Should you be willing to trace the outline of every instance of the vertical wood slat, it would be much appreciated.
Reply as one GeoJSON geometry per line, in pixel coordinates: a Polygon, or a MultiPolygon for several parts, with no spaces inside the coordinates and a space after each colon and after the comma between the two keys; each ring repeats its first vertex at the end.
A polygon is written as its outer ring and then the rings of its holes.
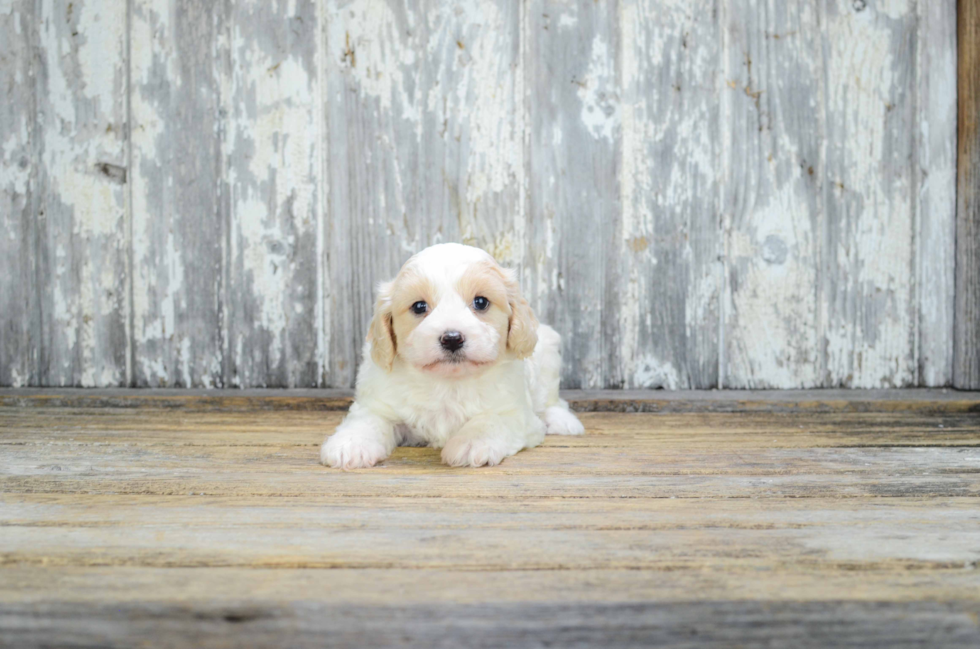
{"type": "Polygon", "coordinates": [[[132,0],[131,35],[132,188],[133,216],[133,314],[134,384],[138,386],[218,387],[224,385],[222,285],[223,251],[227,234],[227,194],[221,184],[221,83],[218,66],[223,4],[193,0],[132,0]]]}
{"type": "Polygon", "coordinates": [[[620,190],[623,218],[621,237],[610,253],[621,260],[622,297],[618,337],[626,387],[678,389],[715,387],[718,379],[718,331],[723,279],[720,272],[719,204],[720,106],[722,27],[718,4],[712,0],[665,4],[649,0],[627,0],[620,4],[620,24],[623,106],[622,165],[620,190]]]}
{"type": "Polygon", "coordinates": [[[730,0],[726,14],[727,56],[726,103],[731,107],[728,121],[731,143],[726,152],[725,196],[727,285],[724,384],[725,388],[763,388],[775,385],[796,388],[819,386],[822,381],[820,332],[818,326],[819,300],[820,224],[824,213],[820,190],[822,176],[821,141],[823,135],[821,38],[817,3],[789,3],[767,0],[730,0]]]}
{"type": "Polygon", "coordinates": [[[0,249],[0,385],[17,387],[37,383],[36,366],[38,347],[36,315],[37,311],[34,272],[34,213],[37,190],[34,172],[35,166],[36,124],[33,73],[34,50],[33,33],[36,29],[35,4],[32,0],[19,0],[8,4],[8,12],[0,12],[0,93],[5,98],[0,104],[0,249]]]}
{"type": "Polygon", "coordinates": [[[962,389],[980,389],[980,3],[975,0],[958,0],[958,138],[956,240],[956,299],[953,385],[962,389]]]}
{"type": "Polygon", "coordinates": [[[622,385],[618,340],[607,335],[618,327],[618,241],[620,225],[618,179],[618,155],[621,129],[617,63],[618,35],[616,3],[534,1],[527,8],[528,109],[530,117],[529,178],[529,223],[533,234],[528,253],[533,263],[532,283],[537,287],[532,305],[563,335],[563,379],[568,388],[597,388],[607,384],[622,385]]]}
{"type": "Polygon", "coordinates": [[[915,382],[917,360],[914,356],[914,224],[912,176],[912,133],[916,132],[913,94],[916,17],[911,3],[832,1],[825,3],[821,22],[825,47],[825,152],[823,198],[826,208],[822,247],[822,323],[827,367],[823,385],[861,388],[909,386],[915,382]]]}
{"type": "Polygon", "coordinates": [[[317,66],[318,22],[314,0],[285,3],[250,1],[229,3],[225,27],[228,53],[221,72],[223,85],[221,118],[226,159],[222,181],[227,186],[230,219],[226,255],[227,288],[222,297],[227,315],[224,353],[227,360],[225,381],[229,386],[310,387],[319,384],[317,315],[318,275],[322,271],[317,242],[320,230],[319,171],[322,148],[318,124],[319,80],[317,66]]]}
{"type": "Polygon", "coordinates": [[[931,387],[948,385],[952,379],[954,314],[956,179],[956,49],[951,45],[956,39],[956,2],[947,0],[938,2],[920,2],[916,4],[918,15],[915,92],[917,97],[915,173],[913,177],[914,207],[917,217],[916,245],[917,281],[917,331],[918,385],[931,387]]]}
{"type": "Polygon", "coordinates": [[[126,364],[128,305],[128,198],[126,189],[128,159],[126,93],[127,65],[126,4],[110,0],[46,0],[39,3],[36,83],[37,139],[37,268],[41,337],[37,383],[42,385],[115,386],[126,381],[126,364]]]}
{"type": "Polygon", "coordinates": [[[352,385],[374,303],[373,292],[377,283],[391,278],[411,254],[440,241],[460,241],[488,248],[503,264],[520,262],[523,220],[520,208],[523,171],[523,143],[520,42],[520,4],[503,0],[482,0],[467,6],[425,1],[383,3],[361,0],[353,2],[327,2],[325,52],[328,155],[327,254],[329,261],[325,315],[329,354],[326,385],[352,385]]]}

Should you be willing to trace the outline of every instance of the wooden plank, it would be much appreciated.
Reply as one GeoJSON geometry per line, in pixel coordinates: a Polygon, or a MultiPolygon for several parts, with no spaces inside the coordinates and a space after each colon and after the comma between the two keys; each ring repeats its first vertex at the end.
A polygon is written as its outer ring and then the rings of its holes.
{"type": "MultiPolygon", "coordinates": [[[[626,571],[605,574],[519,573],[426,574],[422,580],[417,571],[406,571],[393,579],[385,571],[321,571],[312,575],[299,571],[229,570],[211,571],[206,582],[187,580],[187,570],[166,571],[167,587],[158,599],[144,603],[139,586],[156,585],[145,571],[129,572],[106,588],[106,572],[72,572],[57,583],[59,595],[70,584],[74,598],[5,605],[0,618],[3,639],[13,646],[71,643],[80,647],[133,646],[152,636],[160,646],[226,647],[230,645],[320,647],[328,636],[332,647],[537,647],[554,643],[561,646],[668,647],[698,647],[771,646],[775,637],[793,647],[859,646],[876,647],[974,647],[979,637],[975,619],[979,609],[974,599],[907,602],[859,597],[843,590],[848,586],[865,593],[879,591],[883,579],[873,578],[871,587],[853,577],[831,587],[807,574],[789,575],[779,581],[791,593],[806,593],[800,586],[839,592],[838,598],[802,597],[794,602],[719,598],[725,576],[713,573],[700,577],[674,573],[658,574],[655,580],[626,571]],[[444,600],[434,604],[403,601],[380,606],[354,603],[366,593],[414,593],[426,603],[434,590],[444,600]],[[665,601],[654,596],[624,601],[627,593],[659,591],[652,583],[662,583],[676,594],[707,593],[703,601],[665,601]],[[475,593],[498,593],[508,590],[520,594],[498,601],[468,603],[475,593]],[[587,593],[598,589],[624,594],[610,602],[588,602],[587,593]],[[219,603],[205,599],[203,588],[221,583],[221,592],[230,594],[219,603]],[[544,592],[559,593],[559,602],[538,600],[544,592]]],[[[752,579],[763,590],[776,590],[779,586],[763,573],[752,579]]],[[[19,571],[14,576],[25,585],[48,575],[19,571]]],[[[934,593],[933,581],[920,575],[920,594],[934,593]]],[[[39,587],[50,591],[56,582],[47,577],[39,587]]]]}
{"type": "Polygon", "coordinates": [[[127,7],[122,3],[102,0],[54,1],[39,3],[37,19],[37,64],[35,78],[38,139],[36,288],[39,296],[40,324],[37,384],[58,386],[119,386],[127,383],[128,271],[128,163],[126,82],[127,78],[127,7]]]}
{"type": "Polygon", "coordinates": [[[678,603],[693,605],[696,601],[777,603],[781,601],[812,602],[850,601],[872,603],[977,602],[977,571],[961,568],[946,570],[823,571],[801,566],[772,571],[735,567],[701,570],[631,571],[627,570],[567,571],[477,571],[389,569],[346,569],[322,570],[216,568],[206,569],[117,567],[60,567],[53,571],[30,565],[0,566],[0,599],[6,612],[18,605],[39,609],[43,603],[82,604],[124,604],[161,605],[178,600],[195,610],[245,609],[250,603],[261,612],[284,602],[302,602],[333,607],[349,604],[388,610],[393,593],[416,592],[419,601],[440,605],[546,604],[605,603],[626,607],[643,602],[678,603]],[[157,596],[146,598],[150,588],[157,596]]]}
{"type": "Polygon", "coordinates": [[[917,122],[913,183],[916,192],[914,206],[917,221],[916,242],[916,286],[918,386],[949,386],[952,381],[955,290],[956,172],[956,67],[955,48],[957,17],[955,0],[916,3],[917,14],[915,87],[917,122]]]}
{"type": "Polygon", "coordinates": [[[128,415],[118,412],[102,422],[83,413],[54,420],[41,416],[33,426],[29,417],[8,427],[0,489],[9,493],[207,494],[234,497],[267,496],[357,498],[396,495],[401,498],[474,498],[514,500],[533,498],[755,498],[759,499],[841,497],[972,496],[980,494],[975,467],[976,417],[924,418],[904,430],[899,422],[909,416],[848,415],[837,418],[822,415],[823,427],[782,415],[701,415],[669,416],[596,414],[585,419],[590,434],[580,439],[548,438],[543,446],[524,452],[493,469],[454,470],[443,466],[435,449],[399,449],[382,467],[353,474],[328,470],[319,465],[316,451],[324,429],[330,430],[340,418],[339,412],[319,421],[316,413],[254,415],[191,415],[189,420],[174,422],[171,413],[135,411],[128,415]],[[847,451],[820,449],[826,446],[847,447],[847,451]]]}
{"type": "Polygon", "coordinates": [[[319,176],[322,151],[319,120],[320,85],[317,65],[318,17],[314,1],[278,5],[255,1],[230,5],[228,17],[230,81],[227,96],[222,98],[225,124],[227,166],[224,172],[230,195],[230,226],[227,259],[227,322],[228,386],[287,387],[318,385],[320,378],[318,363],[318,286],[322,269],[319,195],[323,188],[319,176]]]}
{"type": "Polygon", "coordinates": [[[912,181],[913,133],[918,129],[914,103],[916,18],[914,4],[836,0],[823,4],[820,18],[823,34],[825,76],[824,117],[825,150],[823,194],[825,213],[822,244],[821,326],[826,347],[826,374],[823,385],[861,388],[910,386],[916,383],[914,282],[914,220],[912,181]]]}
{"type": "Polygon", "coordinates": [[[622,349],[619,343],[619,315],[623,299],[619,256],[623,247],[619,189],[619,161],[621,125],[619,74],[616,53],[619,47],[618,2],[533,0],[527,7],[526,48],[529,134],[528,161],[528,248],[525,263],[530,300],[542,321],[553,324],[562,336],[563,386],[573,388],[624,387],[622,349]]]}
{"type": "Polygon", "coordinates": [[[0,566],[39,565],[66,567],[116,566],[173,568],[232,567],[311,569],[522,570],[692,570],[708,565],[717,570],[734,571],[758,569],[873,572],[910,570],[925,572],[965,568],[976,560],[980,518],[974,499],[951,499],[943,509],[926,500],[888,499],[821,500],[805,507],[779,500],[771,507],[754,500],[704,500],[695,508],[678,500],[659,499],[623,506],[609,500],[563,499],[560,507],[553,501],[525,501],[505,507],[478,501],[431,499],[298,500],[252,498],[231,500],[186,496],[75,496],[73,500],[42,495],[6,495],[0,520],[5,537],[0,566]]]}
{"type": "Polygon", "coordinates": [[[958,53],[958,135],[957,186],[955,312],[953,384],[962,389],[980,389],[980,289],[980,117],[980,7],[977,3],[969,0],[962,0],[957,3],[958,11],[957,33],[958,53]]]}
{"type": "Polygon", "coordinates": [[[818,328],[820,233],[824,207],[820,190],[824,173],[821,151],[824,135],[822,100],[822,33],[817,3],[776,3],[752,0],[734,0],[726,4],[726,48],[724,92],[730,143],[725,148],[725,252],[728,292],[726,296],[723,385],[728,388],[817,387],[823,384],[823,349],[818,328]]]}
{"type": "MultiPolygon", "coordinates": [[[[976,435],[980,421],[977,414],[859,413],[735,413],[631,414],[591,412],[579,415],[589,434],[582,437],[547,437],[542,448],[569,449],[611,448],[624,445],[650,452],[720,452],[719,448],[748,445],[756,450],[910,446],[967,447],[980,445],[976,435]]],[[[57,408],[43,409],[3,409],[0,413],[0,445],[42,445],[53,443],[75,446],[115,444],[143,446],[224,446],[247,447],[316,446],[341,422],[344,412],[278,411],[274,413],[229,411],[109,410],[57,408]]],[[[404,450],[405,457],[432,457],[431,452],[404,450]]]]}
{"type": "Polygon", "coordinates": [[[980,632],[978,473],[978,414],[910,412],[777,412],[658,414],[585,413],[586,436],[553,438],[488,470],[443,467],[434,449],[401,448],[379,468],[348,473],[319,466],[317,444],[344,413],[9,407],[0,412],[0,529],[0,644],[57,644],[68,635],[75,646],[131,645],[138,633],[166,645],[196,645],[313,644],[329,633],[333,644],[467,645],[473,637],[519,647],[557,641],[570,645],[647,646],[651,643],[686,646],[696,632],[699,646],[766,645],[785,639],[794,646],[856,645],[913,646],[973,646],[980,632]]]}
{"type": "Polygon", "coordinates": [[[750,438],[715,452],[702,443],[690,451],[671,449],[660,451],[650,444],[629,444],[633,440],[613,439],[602,445],[563,448],[550,445],[527,451],[493,471],[455,472],[441,464],[438,449],[401,449],[359,480],[335,475],[317,466],[317,445],[146,445],[53,443],[49,449],[32,444],[5,444],[4,477],[0,482],[9,493],[66,493],[82,488],[91,493],[114,493],[296,496],[333,493],[344,498],[384,495],[403,484],[399,497],[473,497],[514,499],[566,493],[566,497],[614,497],[627,494],[634,498],[690,497],[775,498],[787,496],[817,498],[839,493],[846,497],[927,495],[970,496],[980,495],[980,483],[974,474],[978,446],[819,449],[779,448],[768,450],[741,450],[750,438]],[[737,446],[738,464],[731,461],[732,448],[737,446]],[[73,460],[83,453],[86,464],[73,460]],[[87,476],[94,470],[101,472],[99,477],[87,476]],[[881,474],[888,476],[879,483],[874,480],[881,474]],[[632,457],[621,449],[631,447],[632,457]]]}
{"type": "Polygon", "coordinates": [[[225,384],[223,286],[222,275],[227,250],[229,197],[222,185],[222,141],[227,137],[221,122],[221,79],[218,61],[223,26],[223,4],[199,0],[133,0],[131,9],[130,36],[131,49],[130,96],[132,119],[132,232],[133,264],[132,385],[142,387],[219,387],[225,384]]]}
{"type": "Polygon", "coordinates": [[[611,249],[613,258],[618,258],[619,312],[603,317],[618,318],[618,324],[610,328],[621,349],[618,359],[623,366],[619,371],[624,387],[681,389],[717,387],[720,303],[724,283],[718,258],[721,248],[719,232],[720,123],[719,96],[722,27],[715,2],[666,3],[649,0],[627,0],[620,5],[622,128],[620,188],[622,226],[611,249]]]}
{"type": "MultiPolygon", "coordinates": [[[[518,461],[510,461],[498,470],[466,474],[474,476],[502,476],[517,475],[583,477],[636,475],[641,476],[794,476],[843,472],[861,479],[874,472],[888,470],[893,475],[904,475],[934,468],[937,475],[969,474],[980,446],[976,441],[959,445],[954,439],[969,435],[963,431],[941,434],[935,443],[923,432],[901,435],[897,441],[882,442],[882,431],[869,431],[851,438],[807,431],[799,434],[804,440],[787,439],[776,431],[769,435],[773,448],[753,447],[767,440],[761,433],[726,436],[693,433],[690,448],[678,448],[680,439],[658,434],[651,440],[632,434],[609,436],[589,443],[565,444],[557,440],[527,451],[518,461]],[[739,463],[733,464],[731,457],[733,447],[739,447],[739,463]],[[625,446],[634,451],[630,457],[623,451],[625,446]]],[[[299,481],[315,481],[317,440],[317,433],[284,441],[272,434],[269,443],[257,435],[237,443],[219,442],[206,436],[201,444],[192,437],[178,444],[161,442],[159,435],[149,434],[146,441],[126,441],[131,435],[100,436],[76,430],[49,439],[49,445],[23,440],[24,435],[4,436],[5,470],[12,476],[52,476],[52,480],[78,480],[79,474],[91,470],[91,464],[80,465],[71,459],[81,453],[119,479],[131,479],[138,474],[152,480],[167,477],[166,471],[179,469],[174,478],[200,479],[198,473],[212,461],[221,464],[206,478],[232,482],[250,482],[242,476],[242,464],[257,473],[294,473],[299,481]],[[154,461],[154,469],[127,470],[124,464],[138,458],[154,461]]],[[[455,473],[440,465],[438,449],[399,449],[383,466],[416,476],[432,470],[440,474],[455,473]]],[[[319,478],[327,483],[345,480],[330,476],[319,478]]],[[[379,475],[393,472],[374,471],[379,475]]]]}
{"type": "Polygon", "coordinates": [[[324,286],[324,318],[328,332],[325,386],[352,387],[366,330],[373,311],[375,283],[392,278],[408,256],[435,242],[460,241],[486,247],[502,264],[520,263],[523,221],[521,210],[523,167],[522,64],[520,54],[520,4],[502,0],[483,0],[465,6],[413,1],[392,4],[330,1],[325,6],[326,126],[328,150],[326,174],[329,184],[325,246],[329,270],[324,286]]]}
{"type": "Polygon", "coordinates": [[[6,10],[0,13],[0,88],[5,99],[0,105],[0,145],[3,153],[0,157],[0,385],[19,387],[37,383],[38,328],[40,311],[37,302],[35,272],[36,151],[38,147],[34,82],[35,3],[24,0],[7,3],[6,10]]]}
{"type": "MultiPolygon", "coordinates": [[[[689,391],[618,390],[602,391],[567,390],[561,394],[578,412],[778,412],[782,413],[847,412],[883,412],[964,413],[980,411],[980,393],[945,390],[899,389],[858,391],[840,389],[834,390],[747,391],[733,390],[689,391]]],[[[224,390],[155,389],[151,391],[119,389],[0,389],[0,407],[37,408],[53,407],[70,408],[162,408],[195,411],[312,410],[347,410],[354,392],[346,389],[311,390],[307,389],[273,390],[254,389],[224,390]]]]}

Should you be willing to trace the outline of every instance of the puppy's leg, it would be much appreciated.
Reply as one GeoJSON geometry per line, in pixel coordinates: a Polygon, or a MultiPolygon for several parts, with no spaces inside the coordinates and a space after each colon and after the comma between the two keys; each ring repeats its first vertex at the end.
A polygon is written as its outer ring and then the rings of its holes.
{"type": "Polygon", "coordinates": [[[585,431],[583,425],[573,412],[571,412],[568,404],[564,399],[559,399],[557,404],[547,407],[542,416],[546,429],[547,434],[552,435],[582,435],[585,431]]]}
{"type": "Polygon", "coordinates": [[[335,468],[352,469],[370,467],[388,457],[397,444],[395,425],[386,419],[355,403],[347,416],[333,434],[325,440],[321,448],[321,463],[335,468]]]}
{"type": "Polygon", "coordinates": [[[469,421],[447,441],[441,452],[442,461],[451,466],[472,466],[497,465],[506,457],[512,456],[522,449],[536,446],[543,438],[543,427],[537,417],[531,416],[493,414],[475,417],[469,421]]]}
{"type": "Polygon", "coordinates": [[[532,373],[531,395],[535,410],[541,417],[545,425],[547,434],[572,435],[580,435],[584,433],[584,427],[575,415],[570,411],[568,403],[559,397],[561,358],[560,350],[561,338],[551,327],[540,325],[538,331],[539,340],[530,362],[532,373]]]}

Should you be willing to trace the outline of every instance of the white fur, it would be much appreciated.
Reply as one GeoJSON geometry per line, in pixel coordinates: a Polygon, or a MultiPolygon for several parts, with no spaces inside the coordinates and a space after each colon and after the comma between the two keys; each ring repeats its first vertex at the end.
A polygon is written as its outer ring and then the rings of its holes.
{"type": "Polygon", "coordinates": [[[372,466],[388,457],[397,445],[442,447],[442,461],[452,466],[498,465],[503,459],[540,443],[545,433],[579,435],[585,429],[558,394],[560,370],[560,336],[548,326],[539,325],[533,355],[523,360],[506,348],[497,329],[479,317],[454,287],[468,265],[493,259],[484,251],[460,244],[443,244],[427,248],[405,264],[426,277],[439,293],[438,306],[419,323],[404,340],[397,340],[397,350],[390,371],[373,361],[370,339],[363,348],[363,362],[358,372],[355,401],[343,422],[321,447],[321,462],[334,468],[352,469],[372,466]],[[465,336],[466,363],[440,364],[445,355],[439,344],[439,336],[447,330],[459,331],[465,336]]]}

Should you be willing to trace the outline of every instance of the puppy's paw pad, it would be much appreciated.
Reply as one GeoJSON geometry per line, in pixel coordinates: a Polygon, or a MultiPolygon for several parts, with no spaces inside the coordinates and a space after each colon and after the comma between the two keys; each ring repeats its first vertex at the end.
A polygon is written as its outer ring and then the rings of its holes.
{"type": "Polygon", "coordinates": [[[345,436],[334,435],[326,440],[321,447],[321,463],[327,466],[347,470],[370,467],[385,459],[388,454],[385,448],[381,443],[369,440],[362,440],[345,436]]]}
{"type": "Polygon", "coordinates": [[[559,406],[553,406],[546,409],[543,418],[546,428],[546,433],[550,435],[582,435],[585,431],[584,426],[576,416],[566,408],[559,406]]]}
{"type": "Polygon", "coordinates": [[[505,449],[490,441],[463,437],[449,439],[440,454],[444,463],[456,467],[470,466],[474,467],[498,465],[508,454],[505,449]]]}

